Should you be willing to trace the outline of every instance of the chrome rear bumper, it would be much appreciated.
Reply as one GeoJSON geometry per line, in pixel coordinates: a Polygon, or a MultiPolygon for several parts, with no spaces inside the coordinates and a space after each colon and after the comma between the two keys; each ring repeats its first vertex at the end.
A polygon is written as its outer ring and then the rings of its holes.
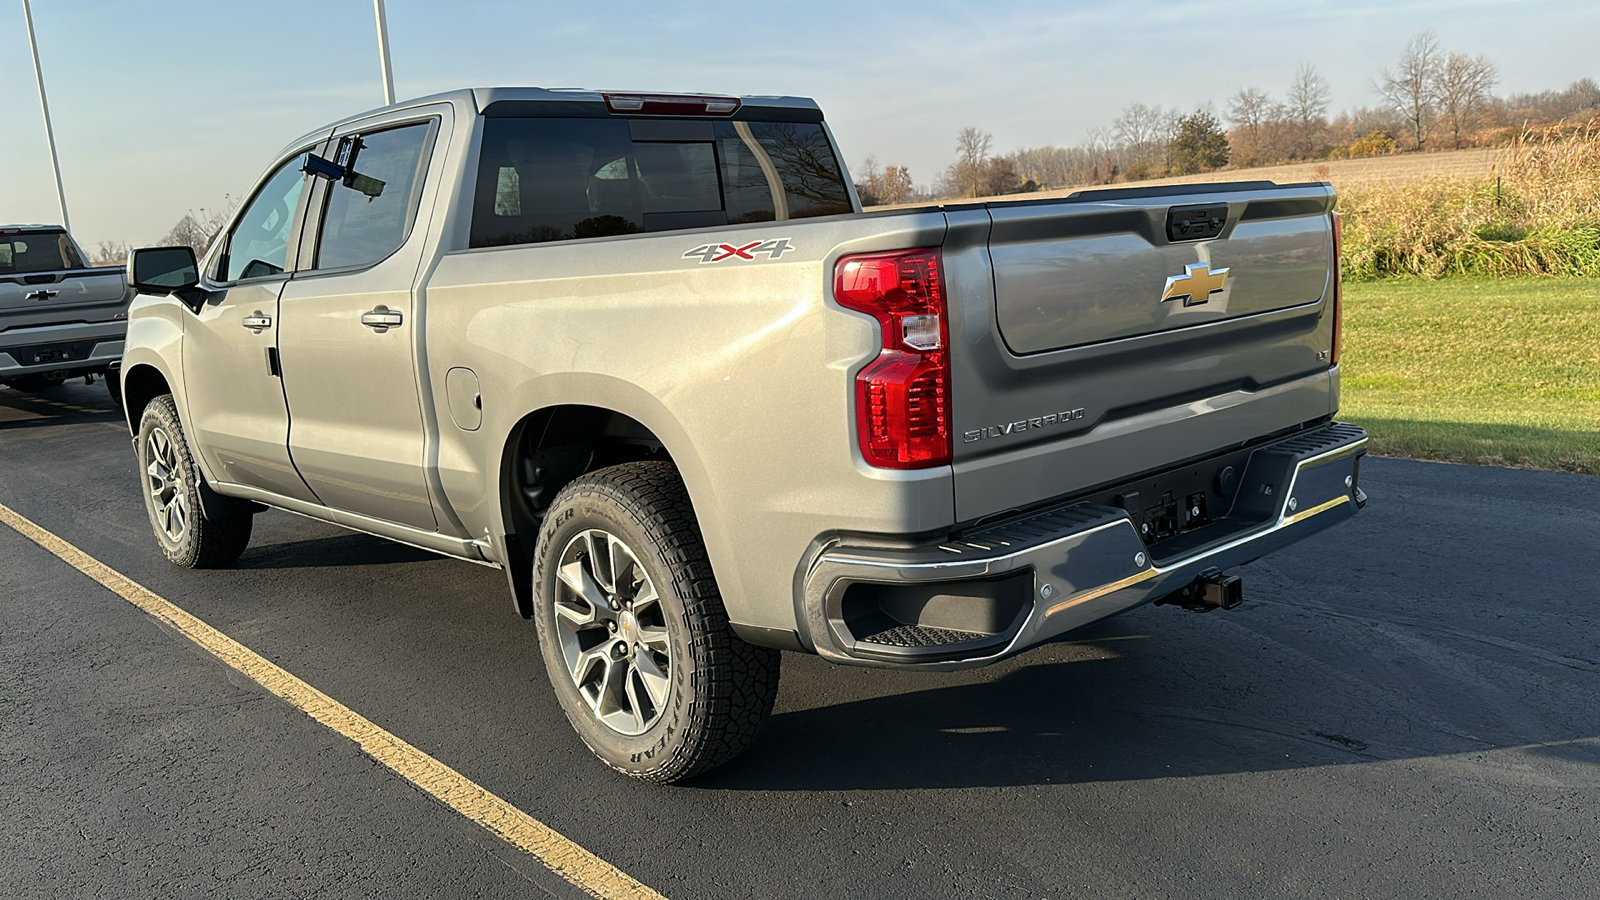
{"type": "Polygon", "coordinates": [[[1358,484],[1358,463],[1367,446],[1366,433],[1356,426],[1335,423],[1260,447],[1252,453],[1229,513],[1211,524],[1152,547],[1146,545],[1123,509],[1084,503],[1066,504],[930,546],[908,550],[852,546],[842,540],[823,545],[803,575],[804,616],[816,652],[838,662],[867,666],[954,669],[985,665],[1060,635],[1185,588],[1205,572],[1244,564],[1354,515],[1366,499],[1358,484]],[[989,626],[957,631],[908,623],[867,635],[846,607],[850,591],[912,591],[901,607],[958,609],[964,594],[977,595],[1000,611],[989,626]]]}

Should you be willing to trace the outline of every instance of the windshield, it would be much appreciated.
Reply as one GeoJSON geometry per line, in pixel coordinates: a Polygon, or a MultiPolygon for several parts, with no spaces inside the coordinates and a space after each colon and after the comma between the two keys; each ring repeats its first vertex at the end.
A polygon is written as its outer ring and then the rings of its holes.
{"type": "Polygon", "coordinates": [[[54,271],[84,267],[77,250],[65,231],[0,235],[0,273],[25,273],[54,271]]]}

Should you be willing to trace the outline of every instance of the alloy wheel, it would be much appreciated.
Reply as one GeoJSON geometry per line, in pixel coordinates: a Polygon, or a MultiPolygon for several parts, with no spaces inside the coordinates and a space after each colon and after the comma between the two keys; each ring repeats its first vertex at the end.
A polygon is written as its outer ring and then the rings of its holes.
{"type": "Polygon", "coordinates": [[[167,538],[175,543],[181,541],[189,525],[191,515],[188,496],[177,461],[177,453],[173,441],[164,429],[158,427],[151,430],[146,441],[146,472],[147,490],[157,525],[167,538]]]}
{"type": "Polygon", "coordinates": [[[553,603],[555,624],[568,674],[596,718],[616,732],[629,736],[643,734],[660,719],[670,694],[671,652],[664,611],[652,579],[631,549],[619,537],[601,529],[588,529],[571,538],[560,555],[553,603]]]}

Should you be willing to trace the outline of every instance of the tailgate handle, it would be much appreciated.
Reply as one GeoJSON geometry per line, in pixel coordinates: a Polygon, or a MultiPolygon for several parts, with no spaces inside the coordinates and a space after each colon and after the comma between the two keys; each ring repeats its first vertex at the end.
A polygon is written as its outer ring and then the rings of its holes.
{"type": "Polygon", "coordinates": [[[1229,209],[1228,204],[1205,204],[1199,205],[1173,207],[1169,209],[1167,219],[1167,233],[1169,242],[1176,242],[1212,239],[1221,235],[1228,221],[1229,209]]]}
{"type": "Polygon", "coordinates": [[[396,327],[402,324],[403,318],[401,312],[389,309],[385,306],[380,305],[372,311],[362,314],[360,318],[362,324],[372,328],[379,333],[383,333],[392,327],[396,327]]]}
{"type": "Polygon", "coordinates": [[[40,290],[26,295],[26,299],[39,301],[48,300],[59,295],[59,291],[40,290]]]}
{"type": "Polygon", "coordinates": [[[251,315],[245,317],[242,321],[243,326],[259,334],[264,329],[270,327],[272,323],[272,319],[258,310],[251,315]]]}

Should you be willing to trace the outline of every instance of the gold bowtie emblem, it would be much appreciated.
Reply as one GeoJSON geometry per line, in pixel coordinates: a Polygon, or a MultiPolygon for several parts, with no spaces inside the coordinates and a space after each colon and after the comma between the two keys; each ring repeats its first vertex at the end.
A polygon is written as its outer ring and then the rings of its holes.
{"type": "Polygon", "coordinates": [[[1185,307],[1206,303],[1211,295],[1221,292],[1226,286],[1229,269],[1224,268],[1213,271],[1208,263],[1187,264],[1185,274],[1168,277],[1162,298],[1162,302],[1181,299],[1185,307]]]}

